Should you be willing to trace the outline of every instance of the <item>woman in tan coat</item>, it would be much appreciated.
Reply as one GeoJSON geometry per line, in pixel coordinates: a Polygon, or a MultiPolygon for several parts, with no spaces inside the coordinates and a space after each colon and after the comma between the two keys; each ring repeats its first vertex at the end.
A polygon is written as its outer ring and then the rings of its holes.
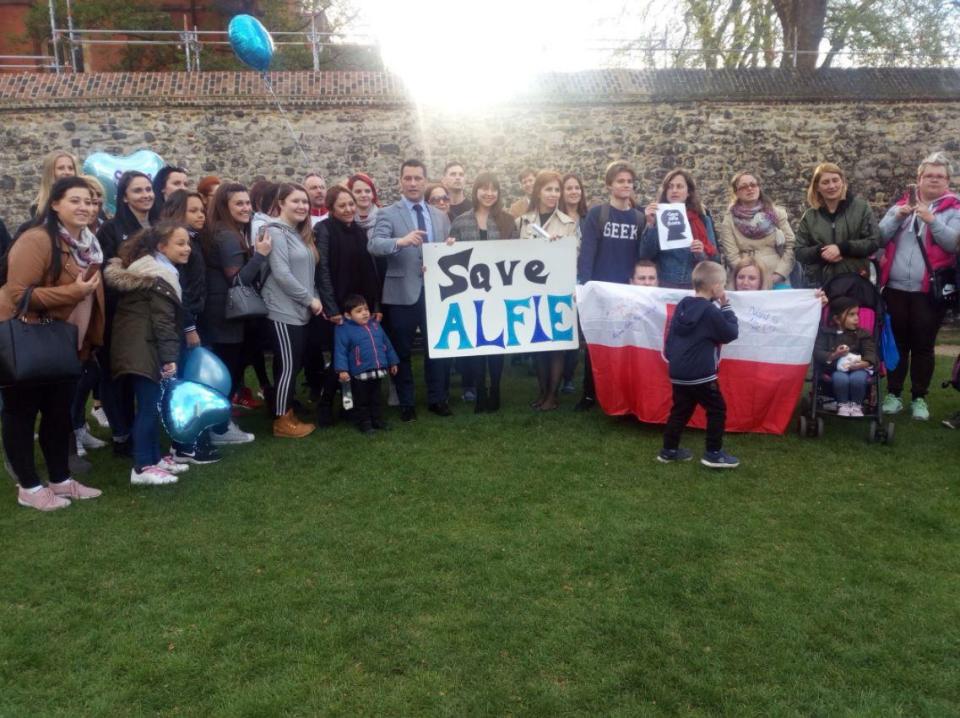
{"type": "MultiPolygon", "coordinates": [[[[558,209],[562,191],[562,176],[556,171],[542,171],[536,175],[531,196],[531,205],[529,211],[517,218],[516,225],[520,239],[531,239],[540,236],[533,228],[536,226],[546,232],[552,240],[570,236],[576,237],[579,245],[580,236],[578,223],[558,209]]],[[[559,406],[558,395],[564,367],[564,353],[560,351],[536,352],[536,361],[539,390],[538,397],[531,403],[531,407],[540,411],[556,410],[559,406]]]]}
{"type": "MultiPolygon", "coordinates": [[[[36,322],[42,317],[68,321],[78,327],[78,350],[82,359],[89,357],[93,347],[102,343],[104,323],[104,302],[99,270],[103,257],[99,243],[87,227],[95,208],[93,195],[86,181],[78,177],[69,177],[56,181],[46,205],[40,209],[34,226],[19,236],[9,251],[3,285],[0,289],[0,322],[13,318],[26,291],[32,287],[25,320],[36,322]]],[[[18,484],[18,504],[47,512],[68,506],[71,500],[96,498],[101,492],[83,485],[71,478],[68,462],[68,450],[72,435],[71,405],[77,380],[72,379],[42,386],[14,385],[2,388],[2,445],[18,484]],[[37,473],[34,458],[34,425],[40,413],[39,442],[48,469],[49,485],[44,487],[37,473]]]]}
{"type": "Polygon", "coordinates": [[[774,205],[763,192],[755,175],[743,171],[737,173],[730,182],[733,199],[718,228],[719,241],[726,264],[730,267],[736,266],[741,260],[752,258],[762,267],[772,288],[789,287],[789,277],[794,265],[795,236],[790,226],[786,211],[782,207],[774,205]]]}

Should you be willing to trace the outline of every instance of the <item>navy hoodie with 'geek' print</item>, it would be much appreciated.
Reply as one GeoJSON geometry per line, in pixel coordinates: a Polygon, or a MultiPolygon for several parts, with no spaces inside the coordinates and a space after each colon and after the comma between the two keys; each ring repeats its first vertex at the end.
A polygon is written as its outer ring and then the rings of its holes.
{"type": "Polygon", "coordinates": [[[672,383],[686,385],[704,384],[716,380],[720,357],[720,346],[738,339],[738,321],[729,303],[718,309],[715,303],[703,297],[684,297],[676,307],[669,328],[665,344],[664,354],[669,364],[669,376],[672,383]]]}

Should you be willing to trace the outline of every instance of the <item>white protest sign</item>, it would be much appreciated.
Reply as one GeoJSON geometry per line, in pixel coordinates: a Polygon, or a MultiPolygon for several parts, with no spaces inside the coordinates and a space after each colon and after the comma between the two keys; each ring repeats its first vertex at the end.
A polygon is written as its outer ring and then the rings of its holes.
{"type": "Polygon", "coordinates": [[[430,358],[441,358],[576,349],[578,345],[577,320],[574,296],[576,281],[576,241],[572,236],[551,242],[539,239],[460,242],[451,245],[432,243],[423,245],[428,350],[430,358]]]}
{"type": "Polygon", "coordinates": [[[691,247],[693,236],[688,221],[685,204],[681,203],[673,204],[658,204],[656,212],[660,251],[691,247]]]}

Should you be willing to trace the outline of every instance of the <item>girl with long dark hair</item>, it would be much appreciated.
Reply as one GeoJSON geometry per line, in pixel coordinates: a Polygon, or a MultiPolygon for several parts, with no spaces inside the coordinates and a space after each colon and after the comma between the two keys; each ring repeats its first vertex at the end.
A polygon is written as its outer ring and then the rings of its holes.
{"type": "MultiPolygon", "coordinates": [[[[513,217],[502,208],[500,183],[494,174],[485,172],[478,175],[474,181],[472,193],[472,209],[459,215],[451,225],[451,236],[458,241],[471,241],[512,239],[519,236],[513,217]]],[[[504,363],[503,355],[474,356],[466,360],[469,368],[467,374],[473,379],[476,396],[474,413],[495,412],[500,408],[500,384],[504,363]],[[488,394],[486,379],[488,372],[490,381],[488,394]]]]}
{"type": "MultiPolygon", "coordinates": [[[[102,341],[104,325],[104,297],[97,268],[104,258],[96,237],[86,228],[94,209],[92,192],[86,182],[78,177],[67,177],[54,183],[45,205],[40,208],[33,226],[17,238],[6,255],[0,278],[0,322],[15,317],[25,292],[31,291],[25,321],[38,322],[44,317],[71,322],[77,326],[79,357],[84,361],[102,341]]],[[[2,388],[2,439],[4,451],[18,485],[18,504],[47,512],[68,506],[71,500],[91,499],[101,495],[101,491],[84,486],[70,476],[69,445],[72,440],[71,402],[76,392],[76,381],[72,379],[45,385],[14,385],[2,388]],[[40,414],[39,441],[50,480],[46,487],[41,483],[34,460],[34,427],[40,414]]]]}

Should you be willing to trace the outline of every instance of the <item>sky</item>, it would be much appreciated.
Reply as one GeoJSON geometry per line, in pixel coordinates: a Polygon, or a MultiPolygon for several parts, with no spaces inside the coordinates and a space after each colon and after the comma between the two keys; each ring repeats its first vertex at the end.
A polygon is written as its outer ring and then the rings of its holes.
{"type": "Polygon", "coordinates": [[[486,0],[476,3],[411,0],[366,0],[363,7],[364,24],[380,44],[387,69],[399,75],[417,99],[427,105],[474,106],[505,99],[526,87],[535,74],[553,71],[573,71],[610,65],[611,49],[629,39],[645,36],[643,24],[635,9],[624,15],[624,5],[634,8],[641,2],[626,3],[622,0],[555,0],[486,0]]]}

